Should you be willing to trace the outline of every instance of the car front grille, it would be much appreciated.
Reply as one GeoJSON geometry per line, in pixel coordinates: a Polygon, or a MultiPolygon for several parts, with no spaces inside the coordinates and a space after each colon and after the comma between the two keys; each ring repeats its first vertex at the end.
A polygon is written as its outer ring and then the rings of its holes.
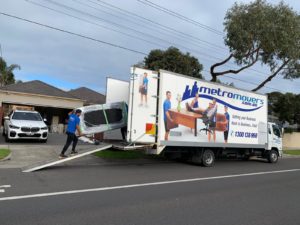
{"type": "Polygon", "coordinates": [[[31,130],[31,132],[37,132],[41,129],[37,127],[36,127],[32,127],[31,130]]]}
{"type": "Polygon", "coordinates": [[[19,133],[18,136],[22,138],[26,138],[27,136],[29,138],[38,137],[36,138],[41,137],[41,134],[35,133],[37,134],[29,135],[25,133],[19,133]]]}
{"type": "Polygon", "coordinates": [[[24,132],[30,132],[35,133],[39,131],[40,129],[41,128],[35,127],[31,127],[33,128],[27,127],[21,127],[21,131],[24,132]]]}

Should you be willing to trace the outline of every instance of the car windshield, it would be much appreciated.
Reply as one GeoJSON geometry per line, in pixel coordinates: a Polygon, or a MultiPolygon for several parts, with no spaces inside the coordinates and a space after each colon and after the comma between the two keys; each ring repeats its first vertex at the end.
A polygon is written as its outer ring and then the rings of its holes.
{"type": "Polygon", "coordinates": [[[23,120],[38,121],[42,121],[42,119],[39,113],[27,112],[15,112],[12,117],[12,119],[17,120],[23,120]]]}

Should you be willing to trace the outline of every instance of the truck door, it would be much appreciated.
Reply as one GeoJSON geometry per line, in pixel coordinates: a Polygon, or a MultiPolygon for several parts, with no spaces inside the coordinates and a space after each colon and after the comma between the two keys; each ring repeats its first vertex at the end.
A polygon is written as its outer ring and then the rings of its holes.
{"type": "Polygon", "coordinates": [[[274,124],[272,124],[272,133],[273,133],[271,141],[272,143],[272,147],[274,147],[278,149],[280,152],[282,149],[282,135],[280,130],[278,126],[274,124]]]}

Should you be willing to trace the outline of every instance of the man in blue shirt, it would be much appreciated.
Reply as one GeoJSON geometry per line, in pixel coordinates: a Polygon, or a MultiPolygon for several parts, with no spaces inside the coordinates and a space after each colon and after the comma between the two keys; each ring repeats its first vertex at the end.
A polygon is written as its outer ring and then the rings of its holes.
{"type": "Polygon", "coordinates": [[[141,93],[141,102],[139,106],[143,106],[143,97],[145,100],[145,104],[146,108],[148,106],[147,103],[148,86],[148,80],[147,76],[148,76],[146,72],[145,72],[143,77],[142,79],[142,83],[141,83],[139,92],[141,93]]]}
{"type": "Polygon", "coordinates": [[[67,135],[67,140],[65,145],[60,155],[60,158],[64,158],[68,157],[65,154],[65,153],[72,142],[73,142],[71,155],[72,154],[76,154],[77,153],[75,150],[78,140],[78,138],[75,133],[77,129],[78,133],[78,135],[81,136],[81,131],[79,126],[80,120],[80,116],[82,111],[79,109],[77,109],[74,114],[73,110],[69,115],[68,124],[66,133],[67,135]]]}
{"type": "Polygon", "coordinates": [[[174,122],[173,121],[168,111],[170,108],[171,110],[171,100],[170,102],[171,97],[171,93],[172,92],[168,91],[166,93],[166,98],[163,104],[164,117],[165,133],[165,140],[168,140],[169,132],[170,130],[168,128],[167,123],[168,119],[170,122],[174,122]]]}
{"type": "Polygon", "coordinates": [[[226,144],[228,141],[229,125],[230,120],[230,116],[228,112],[228,106],[224,106],[224,112],[225,110],[224,116],[225,114],[227,124],[226,125],[226,130],[224,132],[224,140],[226,144]]]}

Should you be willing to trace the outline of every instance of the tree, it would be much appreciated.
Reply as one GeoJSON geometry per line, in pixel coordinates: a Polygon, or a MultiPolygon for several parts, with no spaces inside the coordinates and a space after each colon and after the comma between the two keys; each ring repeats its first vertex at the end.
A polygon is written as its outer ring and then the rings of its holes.
{"type": "Polygon", "coordinates": [[[230,54],[226,59],[211,66],[210,70],[212,78],[212,81],[216,81],[218,76],[230,73],[237,74],[259,62],[263,65],[268,66],[270,70],[270,75],[252,91],[256,91],[263,87],[266,83],[271,81],[276,75],[281,75],[286,79],[294,79],[300,77],[300,17],[294,10],[282,2],[277,5],[272,5],[263,0],[256,0],[250,4],[240,3],[235,3],[233,7],[228,10],[225,19],[224,23],[226,35],[225,40],[225,45],[228,46],[230,54]],[[232,59],[240,68],[236,70],[232,69],[219,72],[215,72],[216,68],[225,64],[232,59]]]}
{"type": "Polygon", "coordinates": [[[281,122],[288,122],[291,124],[300,124],[300,95],[298,95],[290,93],[283,94],[279,92],[273,92],[268,94],[269,112],[269,114],[277,116],[281,122]]]}
{"type": "Polygon", "coordinates": [[[13,70],[18,69],[20,69],[20,66],[16,64],[13,64],[9,66],[8,67],[6,62],[1,56],[0,58],[0,87],[4,87],[3,86],[15,83],[15,80],[13,70]]]}
{"type": "Polygon", "coordinates": [[[202,76],[201,72],[203,68],[202,64],[199,63],[198,59],[190,55],[190,53],[183,54],[180,50],[174,47],[169,47],[168,49],[164,51],[165,50],[156,49],[151,51],[147,57],[145,57],[144,62],[144,68],[153,70],[157,70],[162,69],[177,73],[183,74],[194,77],[201,78],[202,78],[202,76]]]}

